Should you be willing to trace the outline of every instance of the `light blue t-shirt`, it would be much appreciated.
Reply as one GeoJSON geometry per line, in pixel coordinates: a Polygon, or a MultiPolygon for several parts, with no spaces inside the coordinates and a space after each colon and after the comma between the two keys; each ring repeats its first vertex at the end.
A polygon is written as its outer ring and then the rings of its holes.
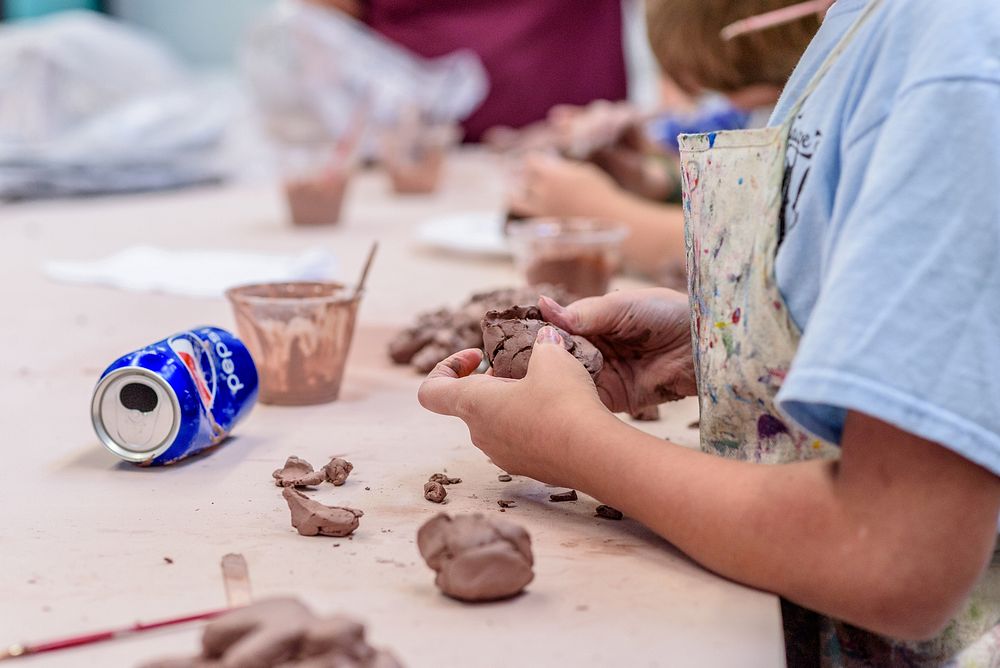
{"type": "MultiPolygon", "coordinates": [[[[1000,475],[1000,0],[884,0],[800,111],[794,122],[787,159],[783,240],[777,256],[777,282],[804,337],[777,401],[800,424],[829,441],[839,443],[848,409],[863,412],[946,447],[1000,475]]],[[[772,118],[772,126],[782,123],[822,62],[861,13],[869,0],[838,0],[793,76],[772,118]]]]}

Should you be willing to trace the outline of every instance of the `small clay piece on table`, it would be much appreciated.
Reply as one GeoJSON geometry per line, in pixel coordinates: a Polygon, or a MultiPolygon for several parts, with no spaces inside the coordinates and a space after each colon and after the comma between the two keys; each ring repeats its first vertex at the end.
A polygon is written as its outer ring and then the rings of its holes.
{"type": "Polygon", "coordinates": [[[346,668],[402,668],[400,664],[391,653],[368,646],[363,625],[347,616],[318,617],[298,600],[291,598],[274,598],[259,601],[223,614],[209,623],[203,632],[201,655],[196,657],[155,661],[143,664],[143,668],[220,668],[224,666],[242,666],[258,668],[289,668],[293,667],[312,668],[331,666],[346,668]]]}
{"type": "Polygon", "coordinates": [[[286,487],[282,493],[290,509],[292,526],[303,536],[324,535],[338,537],[349,536],[359,525],[359,518],[363,516],[363,512],[356,509],[343,507],[327,506],[311,499],[290,487],[286,487]]]}
{"type": "Polygon", "coordinates": [[[639,409],[629,414],[632,419],[638,421],[658,421],[660,418],[660,412],[659,407],[654,405],[645,408],[639,409]]]}
{"type": "Polygon", "coordinates": [[[438,483],[442,485],[449,485],[458,484],[463,481],[459,478],[455,478],[449,477],[445,474],[441,473],[435,473],[428,478],[429,482],[434,482],[438,483]]]}
{"type": "Polygon", "coordinates": [[[461,515],[453,518],[446,514],[440,514],[427,522],[419,529],[417,537],[418,548],[428,566],[437,573],[435,584],[445,594],[456,599],[469,602],[500,600],[517,595],[534,577],[530,536],[523,527],[498,519],[487,519],[483,514],[461,515]]]}
{"type": "Polygon", "coordinates": [[[497,502],[500,507],[505,509],[508,508],[516,507],[516,502],[512,500],[501,499],[497,502]]]}
{"type": "Polygon", "coordinates": [[[503,482],[510,482],[512,481],[512,477],[508,474],[499,474],[498,477],[498,481],[503,482]]]}
{"type": "Polygon", "coordinates": [[[622,512],[612,507],[605,505],[599,505],[596,509],[596,516],[597,516],[612,520],[622,520],[624,516],[622,512]]]}
{"type": "Polygon", "coordinates": [[[336,486],[342,486],[354,468],[352,463],[342,458],[334,457],[323,468],[327,480],[336,486]]]}
{"type": "MultiPolygon", "coordinates": [[[[540,309],[535,306],[514,306],[502,311],[489,311],[482,320],[484,348],[496,377],[520,379],[525,377],[537,334],[542,327],[549,324],[543,320],[540,309]]],[[[603,356],[597,348],[583,337],[572,335],[557,327],[553,326],[562,337],[564,347],[583,364],[592,377],[596,377],[603,367],[603,356]]]]}
{"type": "Polygon", "coordinates": [[[551,494],[549,498],[551,502],[561,502],[578,501],[578,496],[576,490],[570,490],[565,492],[551,494]]]}
{"type": "Polygon", "coordinates": [[[310,463],[296,456],[289,456],[282,468],[274,471],[272,475],[278,487],[310,487],[319,485],[328,479],[323,469],[315,471],[310,463]]]}
{"type": "Polygon", "coordinates": [[[424,486],[424,497],[425,499],[434,503],[442,503],[447,495],[447,491],[443,485],[439,482],[433,481],[428,481],[424,486]]]}

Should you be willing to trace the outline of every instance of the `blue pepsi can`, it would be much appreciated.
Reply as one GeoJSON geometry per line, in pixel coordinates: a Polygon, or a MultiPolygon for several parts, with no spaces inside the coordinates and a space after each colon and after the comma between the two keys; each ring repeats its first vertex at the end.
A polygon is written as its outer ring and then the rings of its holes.
{"type": "Polygon", "coordinates": [[[212,327],[203,327],[179,333],[119,358],[105,370],[95,388],[92,400],[92,422],[99,438],[108,449],[125,460],[142,465],[161,465],[170,464],[221,443],[237,423],[249,414],[256,401],[258,392],[258,376],[255,364],[245,345],[229,331],[212,327]]]}

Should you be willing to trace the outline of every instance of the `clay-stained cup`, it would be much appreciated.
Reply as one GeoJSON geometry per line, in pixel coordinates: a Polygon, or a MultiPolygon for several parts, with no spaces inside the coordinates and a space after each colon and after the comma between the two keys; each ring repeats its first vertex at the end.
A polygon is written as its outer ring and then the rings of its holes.
{"type": "Polygon", "coordinates": [[[334,143],[320,142],[313,144],[276,143],[275,148],[277,154],[279,171],[284,183],[284,192],[291,221],[296,226],[334,225],[339,222],[343,203],[353,171],[352,161],[348,158],[339,158],[334,143]]]}
{"type": "Polygon", "coordinates": [[[357,312],[361,298],[352,287],[326,282],[290,282],[246,285],[229,289],[226,294],[233,308],[239,334],[248,347],[258,367],[260,379],[260,401],[267,404],[286,405],[309,405],[331,402],[338,398],[354,331],[357,312]]]}
{"type": "Polygon", "coordinates": [[[457,126],[450,124],[437,124],[412,127],[406,126],[385,131],[382,135],[382,159],[385,169],[389,176],[395,193],[400,194],[427,194],[435,192],[439,187],[447,154],[460,138],[461,134],[457,126]]]}
{"type": "Polygon", "coordinates": [[[508,228],[507,232],[517,265],[529,285],[557,285],[579,297],[601,296],[608,291],[611,279],[617,272],[621,263],[621,246],[629,231],[622,224],[583,218],[537,218],[526,220],[508,228]]]}

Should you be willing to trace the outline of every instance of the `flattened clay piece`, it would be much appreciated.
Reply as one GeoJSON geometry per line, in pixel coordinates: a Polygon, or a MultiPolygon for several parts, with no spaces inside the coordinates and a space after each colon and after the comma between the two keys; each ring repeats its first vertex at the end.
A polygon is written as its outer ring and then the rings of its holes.
{"type": "Polygon", "coordinates": [[[516,502],[512,500],[501,499],[497,502],[500,507],[505,509],[508,508],[516,507],[516,502]]]}
{"type": "Polygon", "coordinates": [[[326,475],[323,470],[315,471],[310,463],[296,456],[289,456],[282,468],[274,471],[272,475],[278,487],[310,487],[319,485],[326,480],[326,475]]]}
{"type": "Polygon", "coordinates": [[[322,468],[327,480],[336,486],[342,486],[354,468],[352,463],[339,457],[335,457],[327,464],[322,468]]]}
{"type": "Polygon", "coordinates": [[[578,501],[578,496],[576,490],[570,490],[565,492],[551,494],[549,498],[551,502],[561,502],[578,501]]]}
{"type": "Polygon", "coordinates": [[[623,520],[623,513],[615,508],[605,505],[600,505],[595,509],[596,516],[597,516],[612,520],[623,520]]]}
{"type": "Polygon", "coordinates": [[[659,407],[655,405],[640,409],[630,413],[630,417],[634,420],[639,421],[658,421],[660,418],[660,412],[659,407]]]}
{"type": "Polygon", "coordinates": [[[427,565],[437,573],[435,583],[444,594],[456,599],[469,602],[498,600],[512,597],[521,592],[534,578],[530,536],[523,527],[498,519],[488,519],[482,514],[460,515],[453,518],[446,514],[440,514],[427,522],[419,529],[417,537],[418,548],[427,565]]]}
{"type": "Polygon", "coordinates": [[[290,509],[292,526],[303,536],[324,535],[338,537],[348,536],[359,527],[359,518],[363,516],[363,512],[357,509],[324,505],[307,497],[303,494],[290,487],[286,487],[282,493],[290,509]]]}
{"type": "Polygon", "coordinates": [[[442,485],[449,485],[458,484],[463,481],[459,478],[453,478],[449,477],[445,474],[441,473],[436,473],[430,476],[429,481],[438,483],[442,485]]]}
{"type": "Polygon", "coordinates": [[[513,477],[508,474],[499,474],[498,477],[498,481],[503,482],[511,482],[513,477]]]}
{"type": "Polygon", "coordinates": [[[447,495],[447,491],[443,485],[439,482],[433,481],[428,481],[424,486],[424,497],[425,499],[434,503],[442,503],[447,495]]]}
{"type": "Polygon", "coordinates": [[[201,656],[184,659],[163,660],[145,664],[144,668],[319,668],[402,668],[400,664],[391,653],[368,646],[363,625],[345,616],[317,617],[295,598],[276,598],[265,600],[228,612],[209,623],[203,632],[201,656]]]}
{"type": "MultiPolygon", "coordinates": [[[[497,377],[519,379],[526,375],[530,358],[538,331],[548,323],[542,319],[541,310],[534,306],[515,306],[502,311],[489,311],[482,320],[484,349],[497,377]]],[[[593,378],[603,369],[603,357],[599,350],[583,337],[572,335],[551,324],[562,335],[564,347],[582,363],[593,378]]]]}

